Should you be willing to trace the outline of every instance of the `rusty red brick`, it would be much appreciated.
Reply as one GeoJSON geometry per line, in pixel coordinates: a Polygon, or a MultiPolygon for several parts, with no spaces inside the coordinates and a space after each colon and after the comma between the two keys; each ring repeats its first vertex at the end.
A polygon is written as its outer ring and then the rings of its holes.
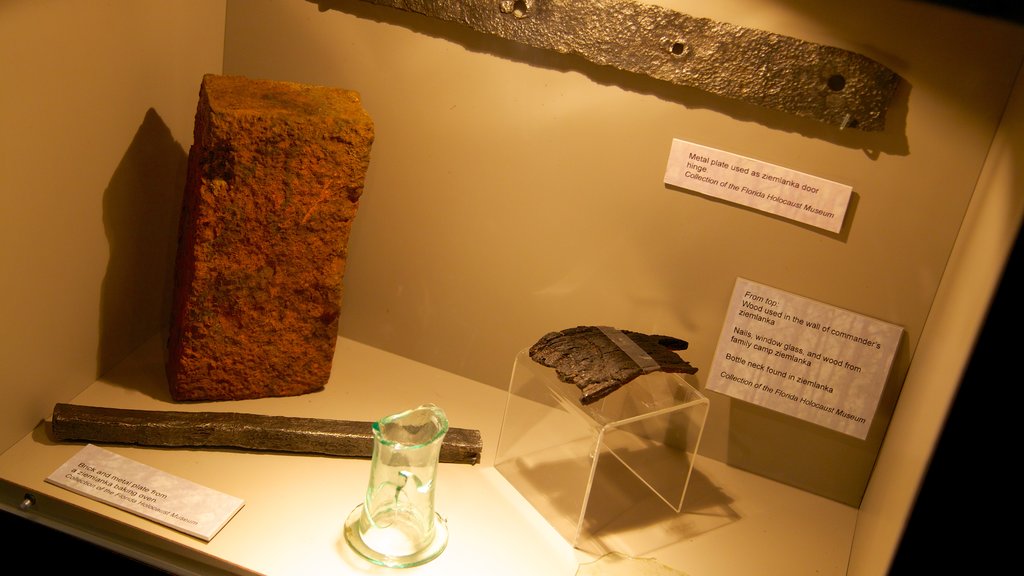
{"type": "Polygon", "coordinates": [[[180,223],[178,253],[166,367],[171,397],[179,401],[228,400],[297,395],[322,389],[329,379],[336,342],[349,235],[363,189],[375,130],[357,92],[331,87],[207,74],[201,84],[180,223]]]}

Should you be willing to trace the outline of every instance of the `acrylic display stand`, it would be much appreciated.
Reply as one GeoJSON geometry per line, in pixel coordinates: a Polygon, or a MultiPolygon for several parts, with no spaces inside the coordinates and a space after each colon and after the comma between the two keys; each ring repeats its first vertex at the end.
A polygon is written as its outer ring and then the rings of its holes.
{"type": "Polygon", "coordinates": [[[638,556],[669,543],[666,539],[679,538],[664,527],[679,516],[710,402],[680,375],[656,371],[639,377],[603,398],[585,407],[579,400],[579,388],[558,380],[555,370],[533,361],[526,348],[516,356],[494,466],[576,549],[599,554],[615,551],[638,556]]]}

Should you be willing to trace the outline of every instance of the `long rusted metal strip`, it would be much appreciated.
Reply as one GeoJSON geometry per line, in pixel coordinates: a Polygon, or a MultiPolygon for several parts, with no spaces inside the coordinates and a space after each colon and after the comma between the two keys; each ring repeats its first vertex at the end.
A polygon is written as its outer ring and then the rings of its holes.
{"type": "Polygon", "coordinates": [[[876,131],[884,129],[887,109],[901,79],[896,73],[876,61],[852,51],[685,14],[664,7],[628,0],[363,0],[371,3],[421,14],[534,47],[580,56],[590,61],[799,116],[811,118],[842,128],[876,131]]]}
{"type": "MultiPolygon", "coordinates": [[[[301,453],[357,458],[371,458],[373,449],[372,422],[260,415],[244,413],[131,410],[57,403],[52,414],[52,433],[57,441],[80,441],[162,447],[236,448],[250,450],[301,453]]],[[[445,463],[478,464],[481,456],[482,444],[480,432],[474,429],[450,428],[443,440],[439,460],[445,463]]]]}

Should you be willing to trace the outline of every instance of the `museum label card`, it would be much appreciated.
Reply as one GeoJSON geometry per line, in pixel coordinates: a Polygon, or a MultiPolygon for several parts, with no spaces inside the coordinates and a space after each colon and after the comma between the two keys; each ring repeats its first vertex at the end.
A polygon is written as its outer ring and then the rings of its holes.
{"type": "Polygon", "coordinates": [[[89,444],[47,477],[46,481],[92,499],[97,500],[209,542],[244,504],[243,500],[216,491],[89,444]]]}
{"type": "Polygon", "coordinates": [[[817,424],[860,439],[866,438],[903,331],[901,327],[805,298],[738,277],[717,346],[706,388],[817,424]]]}
{"type": "Polygon", "coordinates": [[[852,187],[786,168],[674,138],[671,148],[664,179],[665,183],[752,208],[837,233],[841,230],[852,192],[852,187]]]}

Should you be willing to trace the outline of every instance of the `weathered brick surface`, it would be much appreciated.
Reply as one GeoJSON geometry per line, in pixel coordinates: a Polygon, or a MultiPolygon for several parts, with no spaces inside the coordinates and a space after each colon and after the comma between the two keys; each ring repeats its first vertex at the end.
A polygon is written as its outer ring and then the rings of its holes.
{"type": "Polygon", "coordinates": [[[303,394],[324,388],[330,375],[336,341],[349,234],[363,186],[374,136],[373,124],[355,91],[293,83],[250,79],[238,76],[206,75],[201,85],[180,225],[175,287],[166,366],[171,397],[178,401],[243,399],[303,394]]]}

